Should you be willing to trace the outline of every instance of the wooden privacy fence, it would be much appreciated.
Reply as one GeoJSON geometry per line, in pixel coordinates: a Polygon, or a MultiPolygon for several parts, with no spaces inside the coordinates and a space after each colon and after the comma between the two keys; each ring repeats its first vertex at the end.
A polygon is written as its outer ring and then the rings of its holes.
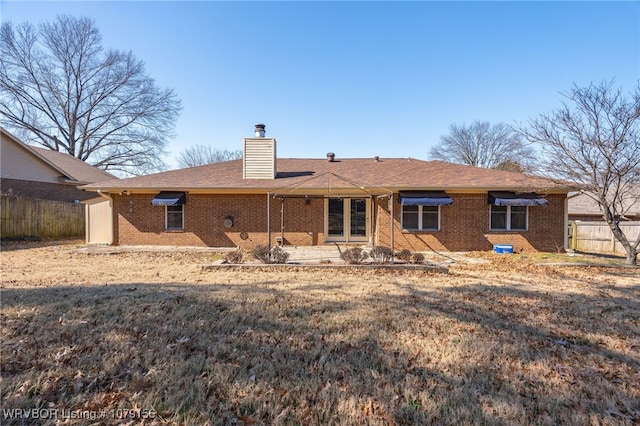
{"type": "MultiPolygon", "coordinates": [[[[603,222],[588,222],[577,221],[570,222],[569,231],[569,248],[574,250],[586,252],[605,253],[626,254],[625,250],[613,235],[607,223],[603,222]]],[[[620,227],[630,241],[634,241],[640,232],[640,222],[635,221],[633,222],[621,222],[620,227]]]]}
{"type": "Polygon", "coordinates": [[[85,228],[84,205],[65,202],[2,195],[0,200],[1,216],[0,237],[5,238],[35,237],[48,238],[77,237],[84,236],[85,228]]]}

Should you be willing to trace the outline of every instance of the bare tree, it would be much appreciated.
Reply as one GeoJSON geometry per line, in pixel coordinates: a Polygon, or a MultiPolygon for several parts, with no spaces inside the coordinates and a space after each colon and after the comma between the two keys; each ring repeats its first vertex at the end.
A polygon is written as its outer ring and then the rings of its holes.
{"type": "Polygon", "coordinates": [[[488,122],[480,121],[475,121],[470,126],[464,125],[450,124],[450,135],[442,136],[439,144],[430,148],[430,157],[433,159],[487,168],[499,168],[509,170],[525,171],[530,169],[533,162],[533,151],[513,128],[506,124],[500,123],[492,125],[488,122]]]}
{"type": "Polygon", "coordinates": [[[521,130],[528,140],[541,144],[543,149],[543,169],[547,174],[572,183],[583,189],[585,193],[599,203],[603,216],[614,235],[627,252],[626,264],[636,265],[640,236],[631,242],[619,225],[626,211],[639,201],[637,187],[640,182],[640,84],[628,98],[618,89],[614,88],[613,81],[604,81],[584,87],[573,86],[569,92],[562,94],[567,100],[560,109],[540,116],[529,123],[529,127],[521,130]]]}
{"type": "Polygon", "coordinates": [[[510,171],[514,172],[523,173],[526,171],[522,165],[519,162],[509,159],[503,161],[494,167],[492,168],[499,170],[510,171]]]}
{"type": "Polygon", "coordinates": [[[173,136],[173,131],[181,106],[173,90],[159,89],[152,78],[145,74],[144,64],[131,53],[104,49],[101,36],[92,19],[61,15],[53,23],[41,23],[37,28],[27,22],[13,26],[9,21],[0,27],[0,116],[3,124],[26,137],[25,142],[41,145],[52,150],[65,152],[105,170],[118,171],[130,174],[140,174],[165,168],[161,158],[168,139],[173,136]]]}
{"type": "Polygon", "coordinates": [[[241,159],[243,155],[241,150],[232,151],[215,149],[210,146],[200,145],[194,145],[181,152],[177,158],[178,165],[181,167],[191,167],[239,159],[241,159]]]}

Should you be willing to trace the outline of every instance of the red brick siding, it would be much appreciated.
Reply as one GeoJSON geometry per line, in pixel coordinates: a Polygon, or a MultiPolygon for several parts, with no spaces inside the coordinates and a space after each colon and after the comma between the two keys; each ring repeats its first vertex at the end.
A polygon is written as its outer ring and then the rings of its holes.
{"type": "MultiPolygon", "coordinates": [[[[322,244],[325,242],[324,229],[324,199],[318,198],[290,198],[285,200],[284,205],[284,233],[285,243],[290,245],[303,246],[322,244]]],[[[272,243],[275,243],[275,237],[281,237],[281,219],[282,203],[280,199],[272,199],[272,243]]]]}
{"type": "MultiPolygon", "coordinates": [[[[394,244],[396,249],[407,249],[416,251],[431,250],[456,251],[489,250],[496,244],[513,244],[515,251],[555,251],[563,247],[565,230],[564,219],[564,195],[551,195],[547,197],[549,205],[529,208],[528,231],[489,231],[490,206],[487,202],[487,194],[452,194],[453,205],[441,207],[441,224],[440,231],[407,232],[401,229],[401,207],[396,193],[394,197],[394,244]]],[[[376,244],[391,245],[391,234],[389,220],[390,214],[387,199],[378,203],[376,226],[378,230],[376,244]]]]}
{"type": "Polygon", "coordinates": [[[68,184],[60,184],[45,182],[40,182],[4,178],[0,180],[0,193],[9,195],[67,202],[73,202],[76,200],[82,201],[98,197],[98,193],[80,190],[76,186],[68,184]]]}
{"type": "MultiPolygon", "coordinates": [[[[123,245],[182,245],[224,247],[247,247],[267,243],[267,195],[203,195],[187,194],[187,202],[184,206],[184,231],[165,231],[165,207],[151,205],[152,195],[114,195],[115,241],[123,245]],[[227,229],[223,223],[226,217],[233,217],[233,226],[227,229]]],[[[322,199],[309,199],[307,204],[304,199],[286,199],[284,207],[285,243],[293,245],[312,245],[324,243],[324,205],[322,199]]],[[[278,199],[271,199],[271,243],[275,245],[275,238],[280,236],[282,202],[278,199]]]]}
{"type": "MultiPolygon", "coordinates": [[[[165,231],[165,207],[151,205],[152,195],[114,195],[114,236],[117,243],[125,245],[184,245],[222,247],[247,247],[267,243],[267,195],[196,195],[188,194],[184,212],[184,230],[177,232],[165,231]],[[233,217],[233,227],[227,228],[222,224],[227,216],[233,217]]],[[[552,195],[547,197],[550,205],[529,208],[528,230],[523,232],[503,232],[489,231],[489,207],[486,194],[452,194],[453,205],[441,207],[441,231],[403,232],[400,226],[401,208],[396,194],[394,198],[394,230],[395,248],[416,251],[436,250],[449,251],[491,250],[493,244],[504,243],[513,244],[516,251],[555,251],[564,244],[564,195],[552,195]]],[[[321,244],[325,242],[324,228],[325,200],[317,198],[289,198],[284,201],[284,232],[285,244],[302,246],[321,244]]],[[[375,217],[376,232],[373,243],[389,246],[391,242],[389,199],[376,200],[375,217]]],[[[275,245],[276,237],[280,236],[282,204],[281,199],[271,199],[271,242],[275,245]]]]}

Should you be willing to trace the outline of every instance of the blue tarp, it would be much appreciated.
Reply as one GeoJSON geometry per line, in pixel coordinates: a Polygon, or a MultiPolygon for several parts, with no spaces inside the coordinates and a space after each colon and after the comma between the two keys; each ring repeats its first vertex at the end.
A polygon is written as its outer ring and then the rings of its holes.
{"type": "Polygon", "coordinates": [[[176,192],[162,191],[151,200],[152,205],[161,206],[173,206],[182,205],[186,203],[186,192],[176,192]]]}
{"type": "Polygon", "coordinates": [[[400,197],[400,201],[402,205],[410,206],[415,205],[430,206],[449,205],[453,203],[452,199],[443,191],[402,191],[399,193],[400,197]]]}
{"type": "Polygon", "coordinates": [[[497,192],[488,192],[488,200],[489,204],[500,206],[540,206],[549,204],[547,200],[534,193],[497,192]]]}

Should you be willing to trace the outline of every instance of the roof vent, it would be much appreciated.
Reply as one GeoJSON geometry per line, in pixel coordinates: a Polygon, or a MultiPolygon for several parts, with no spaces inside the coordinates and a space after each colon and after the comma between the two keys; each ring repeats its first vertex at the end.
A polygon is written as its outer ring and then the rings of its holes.
{"type": "Polygon", "coordinates": [[[255,137],[258,138],[264,138],[265,136],[265,125],[260,123],[259,123],[255,125],[255,137]]]}
{"type": "Polygon", "coordinates": [[[332,152],[328,152],[330,153],[326,153],[328,154],[326,155],[329,162],[334,162],[335,160],[335,154],[332,152]]]}
{"type": "Polygon", "coordinates": [[[374,161],[376,162],[380,162],[380,157],[378,156],[374,156],[374,161]]]}

